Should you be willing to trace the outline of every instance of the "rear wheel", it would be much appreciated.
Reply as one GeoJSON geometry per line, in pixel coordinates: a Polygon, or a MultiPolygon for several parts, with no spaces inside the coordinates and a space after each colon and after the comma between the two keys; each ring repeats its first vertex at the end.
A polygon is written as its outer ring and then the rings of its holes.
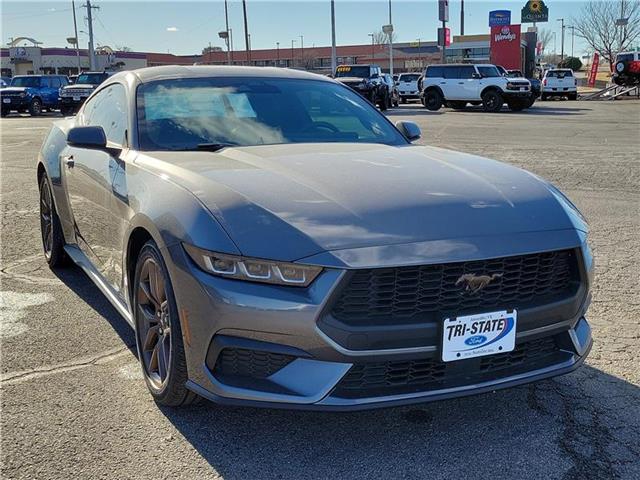
{"type": "Polygon", "coordinates": [[[501,110],[504,103],[504,99],[500,93],[494,90],[491,90],[484,93],[482,97],[483,103],[483,107],[484,111],[493,113],[498,112],[501,110]]]}
{"type": "Polygon", "coordinates": [[[155,242],[149,241],[143,247],[137,259],[134,284],[134,314],[138,352],[146,384],[155,401],[160,405],[171,406],[189,405],[200,397],[186,388],[187,368],[179,316],[171,283],[165,263],[155,242]]]}
{"type": "Polygon", "coordinates": [[[568,95],[568,99],[572,101],[576,101],[578,96],[577,93],[573,93],[568,95]]]}
{"type": "Polygon", "coordinates": [[[431,111],[435,111],[439,110],[442,106],[444,100],[441,94],[436,90],[430,90],[424,94],[423,101],[424,99],[424,104],[427,109],[431,111]]]}
{"type": "Polygon", "coordinates": [[[40,195],[40,218],[41,236],[45,258],[50,268],[62,267],[70,262],[64,250],[65,243],[59,218],[56,211],[51,189],[46,175],[42,175],[39,185],[40,195]]]}
{"type": "Polygon", "coordinates": [[[33,116],[38,116],[42,114],[42,103],[40,99],[36,98],[32,100],[32,101],[29,108],[29,113],[33,116]]]}
{"type": "Polygon", "coordinates": [[[390,101],[388,93],[384,93],[380,99],[378,103],[379,107],[381,111],[386,111],[390,103],[390,101]]]}

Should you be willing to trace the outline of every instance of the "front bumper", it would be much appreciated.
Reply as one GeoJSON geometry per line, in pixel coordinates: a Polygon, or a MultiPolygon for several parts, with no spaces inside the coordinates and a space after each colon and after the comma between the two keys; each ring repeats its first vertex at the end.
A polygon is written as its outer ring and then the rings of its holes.
{"type": "MultiPolygon", "coordinates": [[[[430,342],[412,347],[370,350],[346,348],[325,333],[319,325],[327,303],[345,275],[344,269],[326,269],[307,290],[223,279],[201,271],[189,260],[180,244],[168,249],[168,264],[177,300],[184,337],[189,375],[188,388],[215,402],[225,404],[313,410],[355,410],[424,402],[474,394],[522,384],[570,372],[582,364],[591,347],[591,330],[585,316],[589,304],[588,285],[581,290],[581,301],[569,317],[540,319],[539,324],[524,324],[517,334],[515,353],[508,360],[503,354],[443,364],[440,360],[439,346],[430,342]],[[519,363],[512,359],[528,350],[544,353],[519,363]],[[379,370],[394,374],[380,386],[379,370]],[[424,381],[415,382],[416,370],[424,381]],[[410,374],[406,373],[408,363],[413,365],[410,374]],[[536,347],[541,341],[546,347],[536,347]],[[226,358],[222,352],[231,352],[226,358]]],[[[583,276],[591,283],[593,262],[585,257],[583,276]]]]}
{"type": "Polygon", "coordinates": [[[1,105],[2,109],[18,110],[28,108],[31,102],[31,98],[27,96],[23,97],[15,96],[1,96],[1,105]],[[6,99],[10,100],[7,104],[6,99]]]}

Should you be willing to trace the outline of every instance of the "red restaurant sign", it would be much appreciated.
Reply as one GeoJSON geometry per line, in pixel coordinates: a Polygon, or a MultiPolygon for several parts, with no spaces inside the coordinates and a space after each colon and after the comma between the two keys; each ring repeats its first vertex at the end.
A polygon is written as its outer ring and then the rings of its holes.
{"type": "Polygon", "coordinates": [[[491,59],[491,63],[502,66],[507,69],[521,69],[521,25],[510,25],[508,26],[497,26],[491,27],[490,55],[491,59]]]}

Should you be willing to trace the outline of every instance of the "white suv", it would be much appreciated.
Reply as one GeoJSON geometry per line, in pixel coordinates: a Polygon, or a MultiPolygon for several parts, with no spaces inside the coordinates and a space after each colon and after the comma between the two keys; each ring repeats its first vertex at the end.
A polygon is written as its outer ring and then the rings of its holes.
{"type": "Polygon", "coordinates": [[[418,81],[421,75],[420,73],[401,73],[397,81],[397,85],[402,103],[406,103],[409,99],[420,99],[418,84],[418,81]]]}
{"type": "Polygon", "coordinates": [[[541,100],[545,100],[552,96],[566,97],[570,100],[577,100],[577,81],[571,69],[549,69],[545,74],[542,81],[541,90],[541,100]]]}
{"type": "Polygon", "coordinates": [[[505,102],[511,110],[519,111],[530,106],[531,83],[525,78],[505,78],[494,65],[481,64],[477,65],[469,64],[448,64],[446,65],[431,65],[426,68],[422,85],[422,101],[427,109],[435,111],[445,105],[455,109],[464,109],[468,103],[475,105],[482,104],[485,111],[490,112],[499,112],[505,102]]]}

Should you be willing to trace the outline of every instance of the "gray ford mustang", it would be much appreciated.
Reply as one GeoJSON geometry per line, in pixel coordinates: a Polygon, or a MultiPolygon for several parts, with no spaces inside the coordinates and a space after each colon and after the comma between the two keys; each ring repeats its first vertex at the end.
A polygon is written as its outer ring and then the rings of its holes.
{"type": "Polygon", "coordinates": [[[593,258],[587,243],[587,223],[574,205],[555,187],[532,174],[498,162],[458,152],[412,144],[421,134],[413,122],[391,123],[361,96],[329,78],[283,69],[232,67],[156,67],[115,74],[95,91],[76,116],[55,122],[39,154],[37,168],[41,200],[41,225],[45,257],[53,269],[70,260],[81,267],[135,330],[139,357],[147,386],[157,403],[178,407],[202,396],[218,403],[311,409],[346,410],[420,402],[489,391],[567,373],[582,364],[591,347],[591,330],[585,318],[593,275],[593,258]]]}

